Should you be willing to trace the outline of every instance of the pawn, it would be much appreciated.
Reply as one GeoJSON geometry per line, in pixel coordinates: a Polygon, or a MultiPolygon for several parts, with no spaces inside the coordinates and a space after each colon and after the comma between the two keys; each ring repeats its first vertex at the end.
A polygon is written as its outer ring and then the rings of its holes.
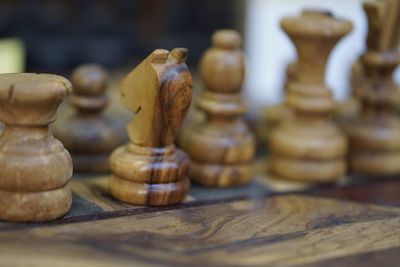
{"type": "Polygon", "coordinates": [[[330,89],[324,85],[324,74],[327,61],[331,50],[338,41],[352,29],[351,22],[333,17],[330,13],[308,10],[303,12],[300,16],[284,18],[281,22],[281,26],[288,35],[296,47],[298,54],[295,79],[288,80],[286,86],[287,95],[286,102],[293,111],[293,118],[280,124],[271,134],[269,144],[271,155],[269,162],[269,170],[276,178],[306,182],[332,182],[344,176],[346,169],[347,140],[345,136],[329,117],[335,106],[330,89]]]}
{"type": "Polygon", "coordinates": [[[109,162],[109,157],[112,151],[120,145],[126,142],[127,138],[125,129],[123,123],[113,118],[104,115],[103,112],[108,103],[108,97],[106,91],[108,80],[107,74],[103,68],[98,65],[87,64],[79,67],[73,72],[71,80],[74,88],[73,94],[69,99],[70,104],[75,107],[76,113],[57,123],[54,129],[54,134],[65,146],[71,154],[75,171],[81,172],[102,173],[110,171],[109,162]]]}
{"type": "Polygon", "coordinates": [[[49,130],[49,124],[56,120],[56,112],[61,102],[72,89],[70,82],[63,77],[47,74],[35,74],[26,73],[22,74],[0,74],[0,121],[5,122],[5,128],[0,138],[0,219],[10,221],[46,221],[61,217],[69,210],[72,198],[68,182],[72,174],[72,162],[69,154],[60,142],[52,136],[49,130]]]}
{"type": "Polygon", "coordinates": [[[192,164],[189,176],[192,180],[205,186],[216,187],[224,187],[240,185],[249,182],[252,177],[252,162],[255,151],[255,140],[244,121],[241,115],[246,111],[240,93],[245,71],[244,56],[240,49],[241,39],[239,33],[233,30],[221,30],[214,33],[212,40],[213,46],[206,51],[201,60],[200,67],[200,74],[205,86],[204,90],[197,103],[197,107],[206,114],[206,119],[192,125],[185,129],[180,141],[181,147],[191,156],[192,164]]]}
{"type": "Polygon", "coordinates": [[[188,55],[188,50],[184,48],[175,48],[171,52],[158,48],[123,79],[121,90],[122,104],[136,115],[128,125],[129,143],[116,149],[110,158],[111,168],[113,174],[110,180],[110,192],[115,198],[128,203],[140,205],[166,205],[175,204],[183,201],[190,187],[190,183],[187,176],[190,166],[190,160],[188,156],[174,145],[174,141],[190,105],[192,96],[192,78],[188,68],[185,63],[188,55]]]}

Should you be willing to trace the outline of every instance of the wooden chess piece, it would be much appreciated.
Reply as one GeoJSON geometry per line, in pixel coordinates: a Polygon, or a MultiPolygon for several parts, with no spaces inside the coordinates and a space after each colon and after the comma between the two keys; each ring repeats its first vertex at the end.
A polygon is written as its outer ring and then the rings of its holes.
{"type": "Polygon", "coordinates": [[[171,52],[161,49],[156,50],[123,79],[121,92],[123,105],[136,114],[128,126],[128,131],[130,143],[115,150],[112,155],[110,161],[113,175],[110,181],[110,192],[116,198],[125,202],[141,205],[166,205],[175,204],[183,201],[190,187],[190,183],[187,176],[190,166],[190,160],[188,156],[174,145],[174,140],[190,105],[192,96],[192,79],[188,68],[185,63],[188,55],[188,50],[184,48],[175,48],[171,52]]]}
{"type": "Polygon", "coordinates": [[[368,25],[373,27],[373,37],[369,34],[367,40],[369,49],[362,55],[361,60],[363,68],[363,82],[359,84],[357,89],[362,105],[362,113],[356,121],[347,128],[350,145],[350,169],[352,173],[367,176],[382,176],[400,174],[400,120],[395,112],[399,105],[399,89],[393,80],[392,76],[394,69],[399,65],[400,55],[398,48],[398,43],[400,35],[397,24],[400,20],[400,1],[386,1],[384,6],[380,1],[370,1],[363,4],[369,21],[368,25]]]}
{"type": "MultiPolygon", "coordinates": [[[[262,123],[261,127],[262,131],[261,136],[263,136],[268,143],[268,141],[271,133],[274,129],[278,127],[280,123],[289,120],[293,117],[293,112],[287,104],[286,101],[278,104],[265,107],[262,113],[262,123]]],[[[287,84],[288,84],[296,79],[297,67],[297,62],[291,62],[286,67],[286,79],[284,83],[283,90],[286,95],[287,84]]]]}
{"type": "Polygon", "coordinates": [[[213,46],[206,51],[200,62],[200,72],[205,88],[197,103],[197,107],[206,114],[207,119],[187,128],[183,134],[180,143],[182,147],[190,156],[192,160],[192,165],[189,176],[194,181],[206,186],[224,187],[240,185],[249,182],[252,177],[252,162],[255,151],[255,140],[241,116],[246,111],[240,93],[245,71],[244,56],[240,49],[241,39],[239,33],[233,30],[221,30],[214,33],[212,39],[213,46]]]}
{"type": "Polygon", "coordinates": [[[57,75],[25,73],[21,74],[0,74],[0,120],[5,123],[5,128],[0,138],[0,219],[10,221],[43,221],[55,219],[62,216],[69,210],[72,198],[68,182],[72,174],[72,162],[69,154],[60,142],[52,136],[49,130],[49,124],[56,120],[56,112],[61,102],[72,89],[70,82],[66,79],[57,75]]]}
{"type": "MultiPolygon", "coordinates": [[[[362,94],[361,90],[364,88],[363,83],[367,81],[364,64],[361,55],[351,66],[350,84],[351,86],[351,96],[345,101],[337,105],[335,112],[335,120],[344,127],[352,123],[361,113],[361,100],[362,94]]],[[[375,51],[378,44],[378,37],[381,26],[381,21],[379,17],[382,12],[384,1],[381,1],[378,5],[366,3],[363,5],[366,15],[370,18],[368,21],[368,32],[366,42],[366,51],[375,51]]]]}
{"type": "Polygon", "coordinates": [[[288,35],[294,44],[298,53],[296,68],[296,79],[287,81],[287,103],[293,111],[294,117],[290,120],[284,122],[271,133],[269,145],[271,152],[269,167],[272,174],[278,178],[307,182],[327,182],[336,180],[344,175],[346,170],[346,162],[347,142],[345,136],[329,117],[335,105],[330,89],[324,85],[324,76],[326,64],[331,50],[340,39],[351,30],[352,26],[351,22],[333,17],[330,13],[313,10],[304,10],[300,16],[284,18],[281,22],[281,26],[288,35]]]}
{"type": "Polygon", "coordinates": [[[55,126],[53,130],[54,135],[60,140],[71,154],[75,171],[81,172],[102,173],[110,171],[109,162],[109,158],[113,150],[127,141],[126,131],[123,123],[115,118],[110,117],[104,114],[104,110],[108,103],[108,97],[106,94],[106,90],[108,82],[108,76],[105,70],[101,66],[93,64],[86,64],[77,68],[73,73],[71,79],[74,89],[73,93],[69,99],[70,104],[75,107],[76,113],[60,121],[55,126]]]}

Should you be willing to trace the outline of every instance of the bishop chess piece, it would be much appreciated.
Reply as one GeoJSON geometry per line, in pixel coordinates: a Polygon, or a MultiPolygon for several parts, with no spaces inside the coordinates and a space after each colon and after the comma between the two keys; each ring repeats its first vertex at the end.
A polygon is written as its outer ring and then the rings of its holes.
{"type": "Polygon", "coordinates": [[[187,176],[190,166],[190,159],[185,153],[175,147],[174,140],[190,105],[192,96],[192,78],[188,68],[185,63],[188,55],[188,50],[184,48],[175,48],[170,52],[166,50],[157,49],[126,76],[122,83],[121,95],[123,105],[135,114],[133,119],[128,126],[129,143],[115,150],[112,155],[110,161],[113,174],[110,181],[110,191],[113,196],[122,201],[139,205],[166,205],[175,204],[183,201],[190,187],[190,183],[187,176]]]}
{"type": "Polygon", "coordinates": [[[300,16],[284,18],[281,22],[281,26],[295,45],[298,55],[296,67],[296,79],[287,81],[287,103],[293,111],[293,118],[280,124],[271,134],[269,144],[271,152],[271,157],[269,163],[270,172],[278,178],[306,182],[328,182],[336,180],[345,174],[346,166],[347,141],[344,135],[329,117],[335,106],[331,91],[324,85],[324,74],[327,61],[331,50],[340,39],[351,30],[352,26],[351,22],[336,18],[327,12],[306,10],[300,16]]]}
{"type": "Polygon", "coordinates": [[[189,176],[194,181],[206,186],[220,187],[235,186],[249,182],[252,177],[252,162],[255,151],[255,140],[241,116],[246,111],[240,93],[245,71],[244,56],[240,49],[241,39],[240,34],[233,30],[221,30],[214,33],[212,39],[212,47],[207,50],[201,59],[200,68],[200,74],[204,84],[204,91],[198,100],[197,107],[206,114],[206,119],[188,127],[182,135],[180,142],[181,146],[190,156],[192,160],[192,164],[189,176]]]}
{"type": "Polygon", "coordinates": [[[126,131],[122,122],[103,113],[108,103],[108,97],[106,94],[106,90],[108,83],[108,75],[101,66],[92,64],[87,64],[79,67],[73,72],[71,79],[74,89],[73,93],[69,99],[69,103],[75,108],[76,112],[70,116],[56,123],[53,131],[55,136],[60,140],[71,154],[75,171],[81,172],[102,173],[110,171],[109,162],[109,158],[113,150],[127,141],[126,131]]]}
{"type": "Polygon", "coordinates": [[[398,29],[398,23],[400,19],[400,1],[369,1],[364,4],[370,27],[374,28],[370,30],[367,40],[369,49],[361,56],[361,63],[363,71],[362,81],[357,84],[357,90],[362,106],[362,114],[347,128],[350,144],[350,169],[352,173],[367,176],[383,176],[400,174],[400,120],[395,112],[399,105],[399,89],[393,80],[392,76],[394,69],[399,65],[400,54],[398,49],[400,36],[398,29]]]}
{"type": "Polygon", "coordinates": [[[72,162],[69,154],[58,140],[53,138],[49,130],[49,124],[56,120],[56,112],[61,102],[72,89],[70,82],[63,77],[47,74],[0,74],[0,120],[5,123],[5,128],[0,138],[0,219],[10,221],[43,221],[55,219],[62,216],[69,210],[71,203],[71,193],[68,182],[72,174],[72,162]]]}

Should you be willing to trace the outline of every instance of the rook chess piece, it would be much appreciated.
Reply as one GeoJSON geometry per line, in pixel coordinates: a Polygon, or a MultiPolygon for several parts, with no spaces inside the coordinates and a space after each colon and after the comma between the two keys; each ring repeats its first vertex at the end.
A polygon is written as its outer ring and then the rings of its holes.
{"type": "Polygon", "coordinates": [[[72,89],[70,82],[63,77],[47,74],[25,74],[0,74],[0,120],[5,123],[5,128],[0,138],[0,219],[11,221],[43,221],[55,219],[62,216],[69,210],[71,203],[71,192],[67,182],[72,175],[72,162],[69,154],[64,148],[61,142],[51,136],[48,125],[56,119],[56,112],[61,102],[72,89]]]}
{"type": "Polygon", "coordinates": [[[73,72],[71,80],[74,89],[69,101],[76,109],[76,113],[57,123],[54,128],[53,133],[64,145],[71,154],[75,171],[101,173],[110,171],[109,162],[110,155],[114,149],[127,141],[126,131],[123,123],[114,118],[105,115],[103,112],[108,103],[108,97],[105,92],[108,81],[108,76],[104,69],[98,65],[91,64],[87,64],[79,67],[73,72]]]}
{"type": "Polygon", "coordinates": [[[399,89],[393,80],[392,75],[394,70],[399,64],[400,56],[398,45],[400,34],[398,30],[398,24],[400,17],[400,1],[369,1],[364,4],[370,27],[374,27],[370,30],[367,40],[369,49],[361,56],[362,75],[362,80],[355,89],[357,91],[362,104],[362,112],[358,119],[347,128],[350,145],[350,169],[352,173],[364,175],[377,176],[394,175],[400,173],[400,120],[396,113],[399,103],[399,89]]]}
{"type": "Polygon", "coordinates": [[[189,189],[190,183],[187,177],[190,166],[190,159],[185,153],[175,147],[174,140],[190,105],[192,94],[192,80],[191,75],[185,63],[188,55],[188,50],[184,48],[175,48],[170,52],[160,49],[156,50],[131,72],[122,82],[121,96],[123,105],[136,114],[128,126],[128,132],[130,143],[115,150],[110,159],[113,176],[110,181],[110,192],[116,198],[125,202],[141,205],[166,205],[179,203],[183,200],[189,189]]]}
{"type": "Polygon", "coordinates": [[[245,71],[243,52],[240,50],[241,40],[240,34],[233,30],[221,30],[214,33],[212,39],[213,46],[206,51],[202,58],[200,65],[200,72],[205,88],[197,103],[197,107],[206,114],[207,119],[186,128],[179,143],[185,151],[191,156],[192,164],[189,176],[194,181],[206,186],[224,187],[240,185],[249,182],[252,177],[252,162],[255,151],[255,140],[241,116],[246,111],[240,93],[245,71]]]}
{"type": "Polygon", "coordinates": [[[352,26],[349,21],[338,19],[326,12],[306,10],[300,16],[284,18],[281,22],[281,26],[293,42],[298,53],[296,68],[296,79],[287,81],[287,103],[293,111],[294,116],[291,120],[283,122],[271,133],[269,142],[271,153],[269,169],[274,176],[285,179],[308,182],[327,182],[335,180],[343,176],[346,170],[346,163],[345,158],[347,150],[347,144],[345,136],[332,121],[329,116],[335,105],[331,92],[324,84],[324,75],[326,63],[331,50],[338,41],[351,30],[352,26]]]}

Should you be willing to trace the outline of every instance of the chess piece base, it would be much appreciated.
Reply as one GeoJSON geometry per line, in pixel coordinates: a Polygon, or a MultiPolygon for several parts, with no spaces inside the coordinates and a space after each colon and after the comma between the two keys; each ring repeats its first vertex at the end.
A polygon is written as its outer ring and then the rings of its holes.
{"type": "Polygon", "coordinates": [[[65,121],[61,121],[54,126],[53,131],[54,136],[60,140],[71,154],[73,162],[74,171],[90,173],[104,173],[110,171],[109,160],[110,155],[115,148],[127,142],[128,139],[123,124],[117,120],[101,114],[92,114],[86,115],[76,114],[65,121]]]}
{"type": "Polygon", "coordinates": [[[398,174],[400,173],[400,152],[375,153],[377,152],[366,152],[364,153],[351,154],[350,159],[350,168],[351,172],[362,175],[381,176],[388,176],[398,174]]]}
{"type": "Polygon", "coordinates": [[[214,164],[209,164],[192,161],[189,176],[191,180],[204,186],[211,187],[226,187],[237,186],[248,183],[252,178],[253,168],[251,164],[232,165],[214,164]]]}
{"type": "Polygon", "coordinates": [[[181,137],[180,143],[187,153],[191,155],[192,165],[189,177],[194,181],[205,186],[216,187],[226,187],[244,184],[250,181],[252,177],[252,166],[251,162],[254,156],[255,150],[254,138],[242,120],[239,120],[231,125],[217,125],[201,124],[188,128],[181,137]]]}
{"type": "Polygon", "coordinates": [[[276,156],[272,156],[270,160],[270,165],[269,169],[271,173],[281,178],[294,181],[313,182],[323,183],[328,182],[332,182],[344,176],[346,171],[346,162],[344,159],[328,160],[318,160],[296,159],[276,156]]]}
{"type": "Polygon", "coordinates": [[[152,184],[135,182],[119,178],[113,175],[110,180],[110,192],[113,197],[127,203],[138,205],[143,205],[160,206],[177,204],[183,201],[188,192],[190,187],[190,183],[188,178],[185,178],[177,182],[152,184]]]}
{"type": "Polygon", "coordinates": [[[348,127],[347,130],[351,146],[350,157],[350,171],[355,174],[377,176],[388,176],[398,174],[400,173],[400,121],[394,116],[388,115],[384,117],[378,117],[362,118],[354,123],[351,127],[348,127]]]}
{"type": "Polygon", "coordinates": [[[273,152],[270,163],[270,171],[275,175],[284,179],[309,182],[331,182],[345,175],[346,169],[346,161],[345,157],[347,150],[347,142],[345,137],[334,123],[328,122],[304,123],[300,121],[294,121],[283,124],[271,134],[270,147],[273,152]]]}
{"type": "Polygon", "coordinates": [[[70,187],[66,185],[63,187],[55,190],[36,192],[15,192],[0,190],[0,220],[19,222],[36,222],[53,220],[61,217],[67,213],[72,203],[72,197],[70,187]]]}
{"type": "Polygon", "coordinates": [[[133,144],[128,144],[117,149],[112,155],[110,159],[111,167],[113,175],[110,184],[110,190],[112,195],[119,200],[133,204],[142,205],[167,205],[176,204],[182,201],[189,190],[190,184],[187,177],[190,166],[190,159],[184,152],[172,145],[162,148],[154,148],[137,146],[133,144]]]}

